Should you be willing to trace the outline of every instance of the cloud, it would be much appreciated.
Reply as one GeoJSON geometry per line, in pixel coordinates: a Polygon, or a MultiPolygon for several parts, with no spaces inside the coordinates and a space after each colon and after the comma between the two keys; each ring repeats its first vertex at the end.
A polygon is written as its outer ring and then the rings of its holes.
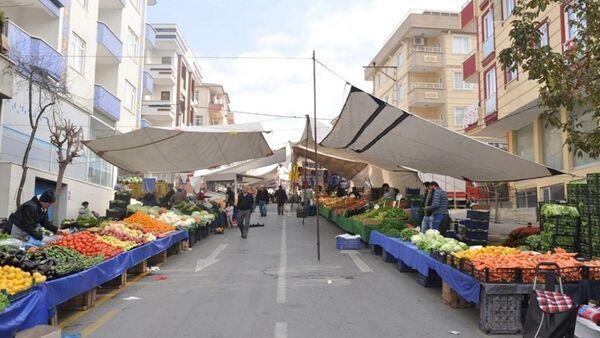
{"type": "Polygon", "coordinates": [[[272,47],[279,46],[284,46],[292,44],[298,40],[296,38],[286,33],[280,32],[273,32],[258,38],[258,44],[262,46],[272,47]]]}
{"type": "MultiPolygon", "coordinates": [[[[349,89],[345,80],[364,90],[370,91],[372,84],[364,80],[362,67],[370,62],[410,9],[411,3],[407,1],[389,0],[377,0],[366,2],[355,0],[346,5],[333,8],[326,3],[316,2],[304,16],[303,22],[292,35],[277,30],[257,38],[256,45],[261,47],[242,54],[239,56],[300,57],[311,57],[312,50],[316,50],[317,58],[337,73],[342,79],[317,65],[317,112],[319,118],[334,118],[340,111],[349,89]]],[[[206,80],[223,83],[232,100],[231,109],[245,111],[292,116],[313,114],[312,60],[260,60],[238,59],[233,61],[204,61],[203,66],[206,80]]],[[[298,119],[277,119],[241,114],[236,114],[236,121],[241,123],[268,119],[265,125],[275,131],[267,138],[272,146],[300,136],[304,122],[298,119]]],[[[459,10],[464,1],[432,0],[421,0],[418,4],[426,8],[442,10],[459,10]]]]}

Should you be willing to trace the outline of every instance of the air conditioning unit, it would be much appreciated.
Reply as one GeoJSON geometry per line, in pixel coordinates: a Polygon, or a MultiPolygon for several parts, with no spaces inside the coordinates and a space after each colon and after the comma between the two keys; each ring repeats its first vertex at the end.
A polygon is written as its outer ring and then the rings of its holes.
{"type": "Polygon", "coordinates": [[[413,45],[418,46],[424,46],[425,44],[425,38],[421,36],[417,36],[413,37],[413,45]]]}

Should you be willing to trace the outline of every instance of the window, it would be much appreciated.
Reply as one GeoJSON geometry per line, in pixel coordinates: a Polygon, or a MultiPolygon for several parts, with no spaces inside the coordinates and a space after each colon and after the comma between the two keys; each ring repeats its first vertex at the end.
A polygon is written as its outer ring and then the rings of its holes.
{"type": "Polygon", "coordinates": [[[397,97],[398,101],[404,98],[404,91],[403,86],[402,84],[398,84],[397,87],[396,92],[397,90],[397,97]]]}
{"type": "Polygon", "coordinates": [[[540,37],[540,47],[544,47],[549,45],[549,29],[548,22],[546,22],[539,27],[540,37]]]}
{"type": "Polygon", "coordinates": [[[203,116],[201,115],[195,115],[194,118],[194,125],[197,126],[202,126],[203,124],[203,116]]]}
{"type": "Polygon", "coordinates": [[[491,54],[495,50],[494,43],[494,22],[493,11],[491,10],[484,16],[483,23],[483,56],[484,58],[491,54]]]}
{"type": "Polygon", "coordinates": [[[126,80],[125,83],[125,94],[123,103],[125,108],[129,110],[131,112],[135,112],[136,106],[136,89],[130,82],[126,80]]]}
{"type": "Polygon", "coordinates": [[[161,60],[161,64],[166,65],[171,65],[172,63],[172,57],[162,57],[161,60]]]}
{"type": "Polygon", "coordinates": [[[532,189],[520,190],[522,191],[517,191],[516,195],[517,199],[517,208],[532,208],[537,207],[537,189],[535,188],[530,188],[532,189]]]}
{"type": "Polygon", "coordinates": [[[88,0],[78,0],[78,1],[83,8],[87,9],[88,7],[88,0]]]}
{"type": "Polygon", "coordinates": [[[515,0],[502,0],[503,14],[503,18],[505,19],[511,16],[514,10],[515,6],[515,0]]]}
{"type": "Polygon", "coordinates": [[[491,68],[485,75],[485,111],[486,115],[492,114],[497,111],[496,102],[497,83],[496,82],[496,71],[495,67],[491,68]]]}
{"type": "Polygon", "coordinates": [[[464,119],[466,111],[466,107],[455,107],[454,110],[454,121],[456,126],[463,126],[464,124],[464,119]]]}
{"type": "Polygon", "coordinates": [[[85,73],[84,72],[85,64],[85,54],[86,44],[84,40],[75,33],[73,31],[72,34],[70,44],[70,50],[69,54],[72,56],[69,59],[69,63],[72,68],[81,74],[85,73]]]}
{"type": "Polygon", "coordinates": [[[164,101],[170,101],[170,97],[171,93],[170,91],[162,91],[161,94],[161,100],[164,101]]]}
{"type": "Polygon", "coordinates": [[[139,39],[138,37],[130,27],[128,30],[127,48],[127,52],[130,57],[133,58],[136,63],[138,62],[138,53],[139,39]]]}
{"type": "Polygon", "coordinates": [[[573,10],[570,9],[564,12],[564,20],[565,28],[564,26],[566,42],[568,42],[572,40],[577,37],[579,30],[577,26],[572,24],[573,22],[578,20],[577,16],[573,10]]]}
{"type": "Polygon", "coordinates": [[[516,80],[518,76],[518,69],[516,65],[510,68],[505,68],[505,76],[506,82],[507,84],[514,80],[516,80]]]}
{"type": "Polygon", "coordinates": [[[454,89],[465,90],[469,90],[473,89],[473,85],[464,81],[463,80],[463,73],[461,72],[455,72],[454,71],[453,76],[454,89]]]}
{"type": "Polygon", "coordinates": [[[559,170],[563,168],[563,148],[562,133],[561,129],[550,125],[542,121],[542,126],[541,130],[542,134],[542,149],[543,163],[549,167],[559,170]]]}
{"type": "Polygon", "coordinates": [[[566,200],[564,184],[558,184],[550,186],[544,187],[541,188],[542,194],[542,199],[544,202],[553,201],[562,201],[566,200]]]}
{"type": "Polygon", "coordinates": [[[397,59],[397,66],[399,67],[403,65],[403,60],[404,60],[402,51],[401,50],[398,52],[397,59]]]}
{"type": "MultiPolygon", "coordinates": [[[[580,130],[586,132],[592,131],[596,128],[598,128],[598,125],[592,117],[593,112],[586,112],[580,105],[573,110],[572,114],[576,114],[580,116],[578,120],[581,124],[580,130]]],[[[574,152],[573,157],[573,165],[575,168],[583,166],[600,161],[600,158],[596,159],[590,157],[587,153],[583,153],[582,156],[578,156],[578,154],[574,152]]]]}
{"type": "Polygon", "coordinates": [[[471,51],[471,47],[470,38],[466,36],[453,36],[453,42],[452,49],[454,54],[469,54],[471,51]]]}
{"type": "Polygon", "coordinates": [[[533,124],[530,124],[520,129],[515,131],[515,147],[516,155],[531,161],[535,161],[534,140],[534,133],[533,124]]]}

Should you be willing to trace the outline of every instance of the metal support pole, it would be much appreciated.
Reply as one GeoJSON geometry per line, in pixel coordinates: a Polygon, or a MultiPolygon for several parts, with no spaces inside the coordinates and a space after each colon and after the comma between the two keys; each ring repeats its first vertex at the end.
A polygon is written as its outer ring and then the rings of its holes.
{"type": "MultiPolygon", "coordinates": [[[[317,146],[317,113],[316,90],[316,61],[315,52],[313,49],[313,56],[312,54],[313,64],[313,113],[314,135],[314,150],[315,164],[316,172],[315,185],[317,185],[317,181],[319,169],[318,155],[317,146]]],[[[320,262],[320,216],[318,211],[319,197],[317,189],[315,189],[316,203],[317,212],[316,216],[317,236],[317,258],[320,262]]]]}
{"type": "MultiPolygon", "coordinates": [[[[306,197],[306,191],[305,191],[308,186],[307,173],[308,167],[308,147],[310,131],[309,132],[310,124],[309,116],[307,115],[306,115],[306,129],[307,133],[306,138],[306,142],[303,171],[304,173],[304,177],[302,187],[302,196],[306,197]],[[305,186],[306,183],[306,188],[305,186]]],[[[307,203],[309,202],[305,200],[304,203],[303,207],[305,212],[304,216],[302,219],[302,223],[304,226],[305,222],[307,216],[308,218],[308,208],[307,203]]]]}

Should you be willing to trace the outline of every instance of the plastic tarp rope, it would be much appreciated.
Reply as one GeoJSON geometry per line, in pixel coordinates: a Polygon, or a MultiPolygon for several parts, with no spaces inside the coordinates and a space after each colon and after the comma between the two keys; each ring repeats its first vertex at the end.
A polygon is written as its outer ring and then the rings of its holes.
{"type": "Polygon", "coordinates": [[[479,182],[516,181],[562,174],[561,172],[522,158],[469,137],[440,126],[388,104],[381,100],[357,88],[352,87],[341,113],[332,130],[320,144],[325,147],[340,149],[354,156],[350,157],[387,170],[396,170],[402,168],[410,168],[421,172],[439,174],[479,182]]]}
{"type": "Polygon", "coordinates": [[[251,126],[243,125],[173,128],[142,128],[127,133],[100,139],[83,141],[88,148],[108,162],[127,171],[136,173],[153,172],[168,172],[175,173],[184,172],[230,164],[236,162],[268,156],[273,153],[265,140],[262,130],[254,124],[251,126]]]}

